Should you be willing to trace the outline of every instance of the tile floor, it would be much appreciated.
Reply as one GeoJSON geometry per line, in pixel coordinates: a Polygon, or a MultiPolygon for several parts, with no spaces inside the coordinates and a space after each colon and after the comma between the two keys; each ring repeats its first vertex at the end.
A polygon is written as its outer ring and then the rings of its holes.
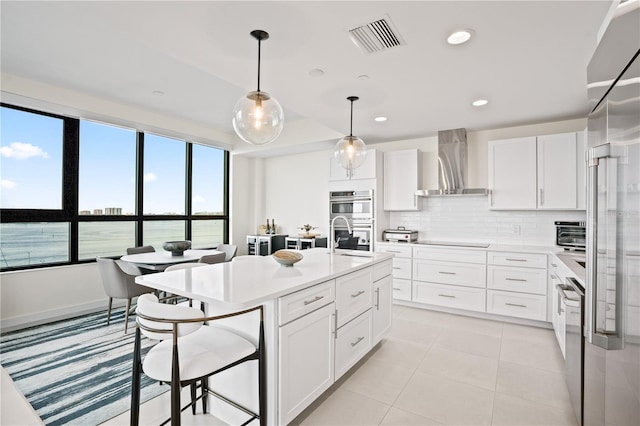
{"type": "MultiPolygon", "coordinates": [[[[293,425],[576,425],[564,379],[564,362],[552,330],[459,316],[395,305],[394,322],[392,333],[364,359],[296,419],[293,425]]],[[[141,424],[155,424],[168,413],[167,393],[144,404],[141,411],[141,424]]],[[[211,415],[192,415],[186,411],[181,419],[185,425],[219,425],[223,423],[211,415]]],[[[129,412],[108,421],[104,425],[128,425],[129,412]]]]}

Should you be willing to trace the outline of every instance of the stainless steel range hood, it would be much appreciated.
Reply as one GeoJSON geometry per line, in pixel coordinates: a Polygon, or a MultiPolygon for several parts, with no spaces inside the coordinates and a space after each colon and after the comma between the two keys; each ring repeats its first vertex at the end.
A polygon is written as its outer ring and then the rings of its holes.
{"type": "Polygon", "coordinates": [[[415,195],[420,196],[480,196],[489,194],[489,190],[484,188],[466,188],[467,166],[467,147],[466,128],[438,131],[438,152],[439,174],[439,189],[435,190],[420,190],[416,191],[415,195]]]}

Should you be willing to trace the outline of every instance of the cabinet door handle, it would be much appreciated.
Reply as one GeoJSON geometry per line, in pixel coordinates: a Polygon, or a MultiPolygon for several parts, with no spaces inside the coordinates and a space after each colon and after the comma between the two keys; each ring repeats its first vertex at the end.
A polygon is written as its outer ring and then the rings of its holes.
{"type": "Polygon", "coordinates": [[[394,287],[393,290],[395,290],[393,291],[398,290],[398,291],[402,289],[400,288],[394,287]]]}
{"type": "Polygon", "coordinates": [[[521,307],[526,308],[527,306],[522,304],[506,303],[505,304],[505,305],[517,307],[521,307]]]}
{"type": "Polygon", "coordinates": [[[450,275],[456,275],[456,273],[455,272],[440,271],[437,273],[441,274],[450,275]]]}
{"type": "Polygon", "coordinates": [[[380,310],[379,306],[380,302],[379,300],[380,298],[380,288],[377,288],[376,291],[376,305],[375,303],[376,310],[380,310]]]}
{"type": "Polygon", "coordinates": [[[337,310],[334,310],[334,313],[332,314],[334,318],[334,330],[333,335],[334,333],[334,339],[338,340],[337,339],[338,321],[337,314],[337,310]]]}
{"type": "Polygon", "coordinates": [[[540,188],[539,193],[540,191],[540,204],[541,206],[544,205],[544,195],[543,188],[540,188]]]}
{"type": "Polygon", "coordinates": [[[403,269],[400,267],[392,267],[392,269],[403,269]]]}
{"type": "Polygon", "coordinates": [[[305,306],[315,302],[324,298],[324,296],[316,296],[314,299],[310,300],[305,300],[304,303],[305,306]]]}
{"type": "Polygon", "coordinates": [[[439,294],[437,295],[441,297],[452,298],[456,298],[456,296],[452,295],[443,294],[439,294]]]}
{"type": "Polygon", "coordinates": [[[551,263],[551,266],[555,268],[556,266],[557,268],[557,264],[553,263],[551,263]]]}
{"type": "Polygon", "coordinates": [[[521,262],[527,262],[527,260],[526,259],[510,258],[509,258],[504,259],[508,261],[521,262]]]}
{"type": "Polygon", "coordinates": [[[365,339],[365,338],[363,335],[362,337],[358,337],[356,341],[351,343],[351,346],[354,347],[360,343],[361,341],[365,339]]]}
{"type": "Polygon", "coordinates": [[[355,298],[365,293],[365,291],[363,290],[361,290],[356,293],[351,295],[352,298],[355,298]]]}
{"type": "Polygon", "coordinates": [[[507,278],[504,279],[508,281],[510,281],[525,282],[528,280],[524,279],[512,278],[507,277],[507,278]]]}
{"type": "Polygon", "coordinates": [[[387,252],[392,253],[402,253],[401,251],[395,250],[387,250],[387,252]]]}

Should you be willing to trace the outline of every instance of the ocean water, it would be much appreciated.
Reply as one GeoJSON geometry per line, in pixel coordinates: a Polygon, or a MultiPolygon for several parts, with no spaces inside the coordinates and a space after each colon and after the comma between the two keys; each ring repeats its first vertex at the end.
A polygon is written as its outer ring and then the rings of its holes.
{"type": "MultiPolygon", "coordinates": [[[[5,223],[0,225],[0,268],[56,263],[69,261],[69,223],[5,223]]],[[[80,260],[93,259],[98,256],[113,256],[126,254],[126,248],[135,246],[135,222],[80,222],[79,227],[78,249],[80,260]]],[[[157,251],[162,250],[162,242],[185,239],[185,221],[149,221],[144,223],[144,245],[153,245],[157,251]]],[[[223,241],[224,222],[216,220],[192,221],[192,248],[212,248],[223,241]]]]}

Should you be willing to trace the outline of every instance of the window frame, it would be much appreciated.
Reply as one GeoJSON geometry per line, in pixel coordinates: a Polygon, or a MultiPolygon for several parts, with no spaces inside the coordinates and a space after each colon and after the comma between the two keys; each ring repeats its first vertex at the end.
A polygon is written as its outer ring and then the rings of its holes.
{"type": "MultiPolygon", "coordinates": [[[[229,243],[229,151],[215,147],[211,149],[220,149],[224,152],[223,167],[223,212],[219,215],[192,215],[192,186],[193,142],[184,139],[185,145],[185,215],[143,215],[144,137],[145,133],[136,129],[136,163],[136,178],[135,211],[134,215],[79,215],[79,208],[80,124],[81,120],[77,118],[64,116],[0,102],[0,107],[56,118],[63,121],[62,160],[62,209],[21,209],[0,207],[0,223],[22,223],[55,222],[69,223],[69,261],[43,264],[8,267],[0,267],[0,272],[34,269],[66,265],[93,263],[95,259],[79,260],[79,222],[117,222],[122,221],[135,222],[135,241],[137,246],[143,245],[143,225],[145,221],[185,221],[185,239],[192,240],[192,220],[223,220],[223,243],[229,243]]],[[[114,125],[109,123],[101,123],[107,125],[114,125]]]]}

